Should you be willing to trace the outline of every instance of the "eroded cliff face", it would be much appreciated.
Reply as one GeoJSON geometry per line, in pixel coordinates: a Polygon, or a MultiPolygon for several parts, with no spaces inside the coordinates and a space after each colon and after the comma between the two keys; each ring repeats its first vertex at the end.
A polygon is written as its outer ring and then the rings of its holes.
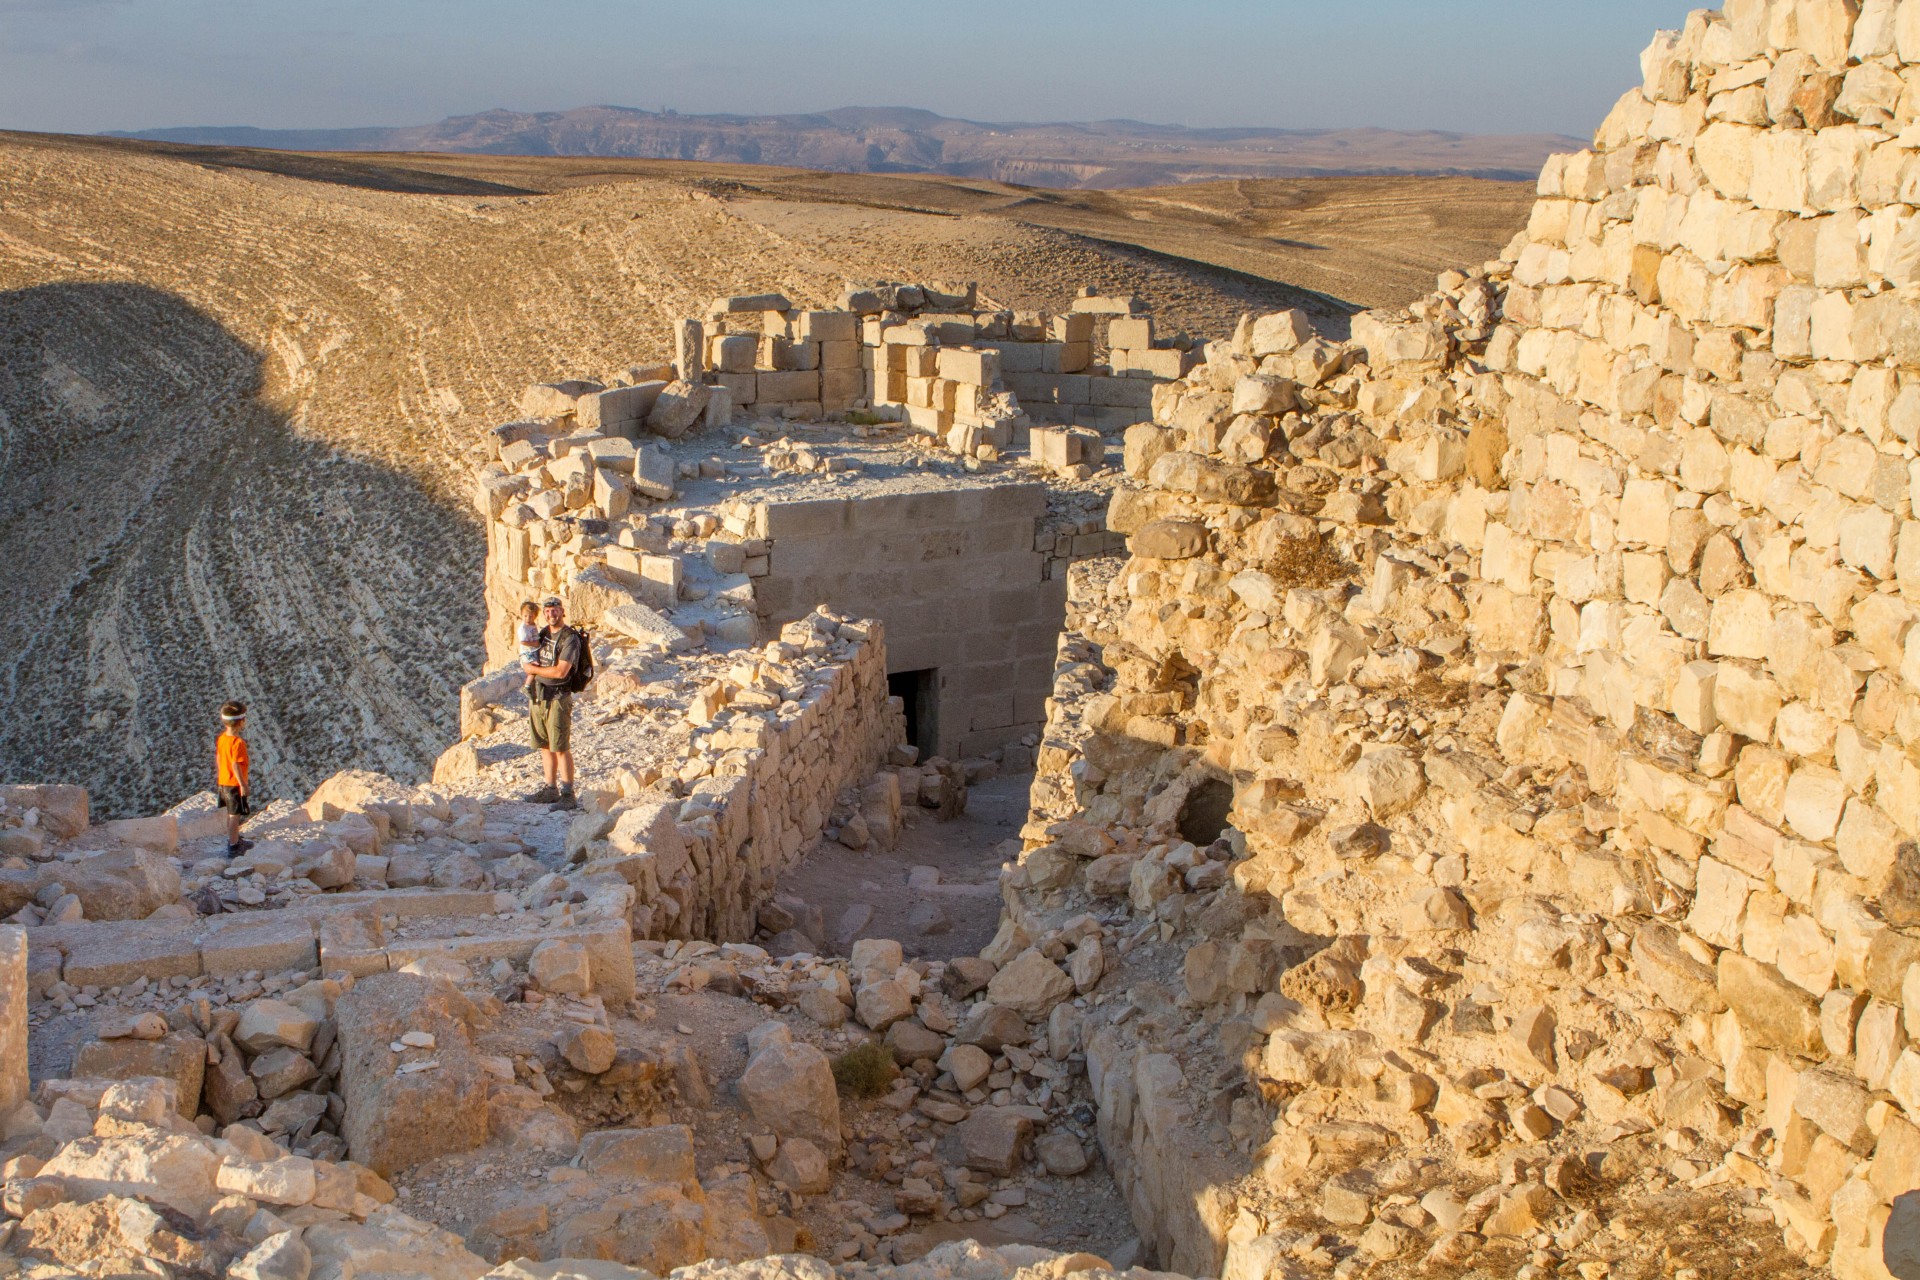
{"type": "Polygon", "coordinates": [[[1349,344],[1324,343],[1294,313],[1248,320],[1127,434],[1128,489],[1109,514],[1134,554],[1107,587],[1083,575],[1008,924],[1035,936],[1087,905],[1135,917],[1125,1016],[1096,1017],[1086,1034],[1109,1153],[1176,1266],[1252,1276],[1307,1258],[1328,1229],[1368,1254],[1454,1261],[1497,1244],[1603,1263],[1662,1213],[1713,1223],[1714,1243],[1667,1235],[1676,1258],[1792,1267],[1779,1248],[1846,1276],[1899,1274],[1912,1255],[1920,1144],[1920,947],[1919,668],[1909,656],[1920,592],[1920,532],[1911,497],[1919,409],[1920,221],[1900,197],[1919,169],[1906,58],[1920,58],[1920,4],[1735,3],[1658,37],[1591,150],[1549,162],[1528,231],[1481,271],[1451,274],[1410,312],[1358,317],[1349,344]],[[1246,1178],[1190,1180],[1175,1160],[1226,1145],[1246,1178]]]}

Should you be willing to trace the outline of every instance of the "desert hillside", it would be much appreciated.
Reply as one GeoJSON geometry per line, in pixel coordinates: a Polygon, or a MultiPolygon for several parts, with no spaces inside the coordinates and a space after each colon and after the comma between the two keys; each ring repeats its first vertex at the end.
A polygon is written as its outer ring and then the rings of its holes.
{"type": "MultiPolygon", "coordinates": [[[[1145,295],[1167,323],[1210,335],[1227,332],[1238,313],[1303,303],[1330,320],[1352,304],[1405,300],[1438,265],[1490,255],[1519,227],[1529,192],[1511,184],[1467,184],[1493,194],[1485,227],[1450,230],[1429,262],[1401,250],[1381,275],[1360,217],[1309,256],[1352,264],[1352,294],[1305,294],[1287,284],[1285,237],[1245,219],[1209,232],[1190,209],[1164,220],[1118,205],[1057,208],[1000,186],[926,183],[904,195],[870,176],[846,191],[788,170],[474,157],[315,157],[0,133],[0,589],[21,616],[0,668],[0,778],[84,781],[107,814],[149,811],[204,787],[213,708],[227,696],[255,702],[256,765],[267,795],[293,795],[347,764],[416,776],[455,732],[456,690],[479,662],[481,542],[465,499],[471,444],[532,379],[607,371],[664,355],[668,321],[729,290],[779,288],[804,305],[828,303],[848,278],[966,277],[1005,305],[1058,305],[1084,282],[1145,295]]],[[[1458,203],[1458,192],[1433,187],[1432,205],[1458,203]]]]}

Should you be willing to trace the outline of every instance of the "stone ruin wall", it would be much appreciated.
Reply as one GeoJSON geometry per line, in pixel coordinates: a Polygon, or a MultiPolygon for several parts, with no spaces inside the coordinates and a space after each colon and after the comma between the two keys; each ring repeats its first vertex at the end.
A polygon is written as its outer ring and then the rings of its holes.
{"type": "MultiPolygon", "coordinates": [[[[1083,575],[1059,659],[1021,863],[1010,872],[1001,957],[1088,906],[1133,917],[1117,960],[1160,939],[1180,948],[1177,1001],[1122,997],[1137,1017],[1089,1017],[1083,1049],[1099,1099],[1102,1144],[1160,1264],[1240,1280],[1291,1272],[1299,1224],[1354,1232],[1371,1256],[1392,1256],[1421,1231],[1381,1212],[1380,1188],[1406,1187],[1428,1213],[1430,1257],[1463,1262],[1470,1238],[1526,1240],[1610,1173],[1603,1150],[1652,1133],[1671,1139],[1663,1187],[1752,1190],[1799,1253],[1845,1277],[1882,1276],[1909,1231],[1920,1150],[1920,668],[1909,665],[1920,595],[1919,416],[1920,217],[1907,202],[1919,159],[1920,3],[1739,0],[1658,38],[1590,150],[1548,164],[1530,225],[1496,264],[1455,274],[1409,312],[1358,316],[1347,344],[1317,338],[1297,312],[1251,319],[1151,393],[1153,422],[1126,430],[1127,485],[1108,514],[1133,556],[1109,584],[1083,575]],[[1487,1182],[1462,1204],[1395,1180],[1388,1159],[1411,1150],[1487,1182]],[[1230,826],[1200,847],[1182,828],[1218,785],[1231,794],[1230,826]]],[[[579,528],[510,549],[511,589],[611,582],[609,613],[673,573],[640,565],[620,583],[579,528]]],[[[732,788],[788,745],[765,720],[714,729],[712,792],[732,788]]],[[[669,894],[676,919],[722,929],[745,908],[731,881],[698,882],[713,904],[669,894]]],[[[748,579],[767,574],[746,511],[713,517],[748,579]]],[[[555,509],[611,521],[600,472],[562,484],[555,509]]],[[[505,466],[481,482],[490,518],[541,490],[505,466]]],[[[673,633],[642,620],[631,640],[670,649],[673,633]]],[[[690,424],[716,398],[674,390],[690,424]]],[[[784,848],[806,813],[752,841],[784,848]]]]}
{"type": "Polygon", "coordinates": [[[638,937],[746,941],[755,934],[758,909],[772,899],[778,879],[824,833],[841,792],[858,787],[857,809],[875,833],[898,831],[902,798],[901,775],[882,766],[911,764],[895,751],[902,743],[903,720],[887,694],[885,647],[879,623],[838,622],[831,636],[816,628],[814,615],[787,625],[770,648],[770,659],[828,649],[834,658],[798,688],[784,682],[786,674],[748,656],[725,676],[708,684],[688,712],[698,727],[677,778],[687,793],[684,801],[643,797],[630,807],[618,804],[598,819],[586,866],[604,862],[635,887],[631,923],[638,937]]]}
{"type": "Polygon", "coordinates": [[[1104,296],[1089,288],[1061,314],[1004,309],[982,299],[973,284],[885,285],[847,290],[835,310],[798,310],[781,294],[752,295],[715,300],[704,319],[683,320],[677,335],[676,372],[684,382],[708,381],[734,407],[801,420],[858,409],[906,423],[969,457],[983,444],[999,449],[1024,444],[1029,424],[1075,425],[1100,433],[1116,433],[1144,417],[1154,385],[1185,373],[1199,358],[1190,341],[1157,340],[1152,321],[1136,298],[1104,296]]]}
{"type": "Polygon", "coordinates": [[[1088,512],[1054,513],[1047,487],[993,474],[838,498],[756,496],[755,480],[859,464],[734,428],[736,405],[763,423],[863,415],[883,431],[890,423],[962,457],[970,473],[1014,446],[1026,447],[1043,473],[1084,480],[1106,447],[1099,430],[1116,430],[1145,416],[1154,388],[1198,359],[1188,343],[1158,343],[1137,299],[1084,294],[1062,316],[981,308],[973,287],[890,286],[846,291],[837,310],[798,310],[778,294],[717,299],[704,319],[681,322],[676,365],[633,369],[629,387],[579,381],[534,385],[521,400],[522,419],[497,428],[475,498],[487,528],[488,666],[512,662],[511,624],[519,601],[561,594],[574,621],[645,644],[748,643],[824,602],[890,623],[891,671],[938,669],[943,713],[937,754],[969,757],[1016,744],[1040,730],[1068,563],[1125,545],[1088,512]],[[685,496],[689,485],[723,476],[740,487],[704,505],[685,496]],[[711,451],[699,456],[668,446],[697,428],[711,451]],[[675,612],[700,600],[697,622],[675,612]]]}
{"type": "MultiPolygon", "coordinates": [[[[1699,1142],[1698,1184],[1755,1187],[1796,1250],[1846,1276],[1878,1276],[1912,1244],[1920,1139],[1920,570],[1920,329],[1920,187],[1920,4],[1745,0],[1659,36],[1589,150],[1548,162],[1528,229],[1484,272],[1451,274],[1408,314],[1359,316],[1344,348],[1313,339],[1296,316],[1262,317],[1155,398],[1155,423],[1126,433],[1131,488],[1115,495],[1109,526],[1131,536],[1133,557],[1113,588],[1075,606],[1076,624],[1102,636],[1096,663],[1063,661],[1014,916],[1087,892],[1150,914],[1181,898],[1181,805],[1212,778],[1231,785],[1241,907],[1187,942],[1186,991],[1280,1113],[1270,1133],[1234,1130],[1275,1185],[1325,1181],[1438,1134],[1464,1163],[1604,1123],[1608,1140],[1647,1126],[1699,1142]],[[1506,991],[1490,1010],[1445,985],[1463,974],[1506,991]]],[[[1259,1275],[1282,1239],[1257,1213],[1209,1206],[1157,1155],[1178,1118],[1138,1119],[1178,1066],[1110,1037],[1089,1047],[1109,1149],[1137,1207],[1177,1244],[1171,1265],[1259,1275]]],[[[1480,1205],[1483,1232],[1512,1206],[1512,1195],[1480,1205]]],[[[1520,1164],[1522,1192],[1554,1170],[1520,1164]]]]}

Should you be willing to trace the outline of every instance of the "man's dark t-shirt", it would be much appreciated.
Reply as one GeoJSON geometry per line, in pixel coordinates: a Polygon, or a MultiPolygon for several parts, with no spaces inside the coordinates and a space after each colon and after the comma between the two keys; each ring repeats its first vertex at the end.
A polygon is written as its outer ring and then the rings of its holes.
{"type": "Polygon", "coordinates": [[[541,633],[540,666],[552,666],[564,662],[570,664],[567,677],[536,677],[536,682],[544,696],[549,697],[566,691],[573,672],[578,669],[581,658],[581,634],[575,629],[563,625],[557,632],[552,628],[543,628],[541,633]]]}

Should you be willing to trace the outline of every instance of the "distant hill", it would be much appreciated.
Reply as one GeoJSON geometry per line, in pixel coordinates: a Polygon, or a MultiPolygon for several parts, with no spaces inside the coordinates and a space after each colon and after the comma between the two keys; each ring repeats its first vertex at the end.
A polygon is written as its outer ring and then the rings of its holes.
{"type": "Polygon", "coordinates": [[[1448,175],[1530,181],[1550,153],[1580,149],[1584,142],[1558,134],[1480,135],[1371,129],[1299,130],[1243,128],[1198,129],[1121,120],[1074,123],[981,123],[905,107],[849,107],[807,115],[686,115],[612,106],[587,106],[564,111],[531,113],[495,110],[418,126],[275,131],[241,126],[190,127],[110,134],[153,141],[303,151],[400,151],[508,155],[616,157],[778,165],[850,173],[920,173],[979,178],[1050,188],[1131,188],[1223,179],[1367,175],[1448,175]]]}

